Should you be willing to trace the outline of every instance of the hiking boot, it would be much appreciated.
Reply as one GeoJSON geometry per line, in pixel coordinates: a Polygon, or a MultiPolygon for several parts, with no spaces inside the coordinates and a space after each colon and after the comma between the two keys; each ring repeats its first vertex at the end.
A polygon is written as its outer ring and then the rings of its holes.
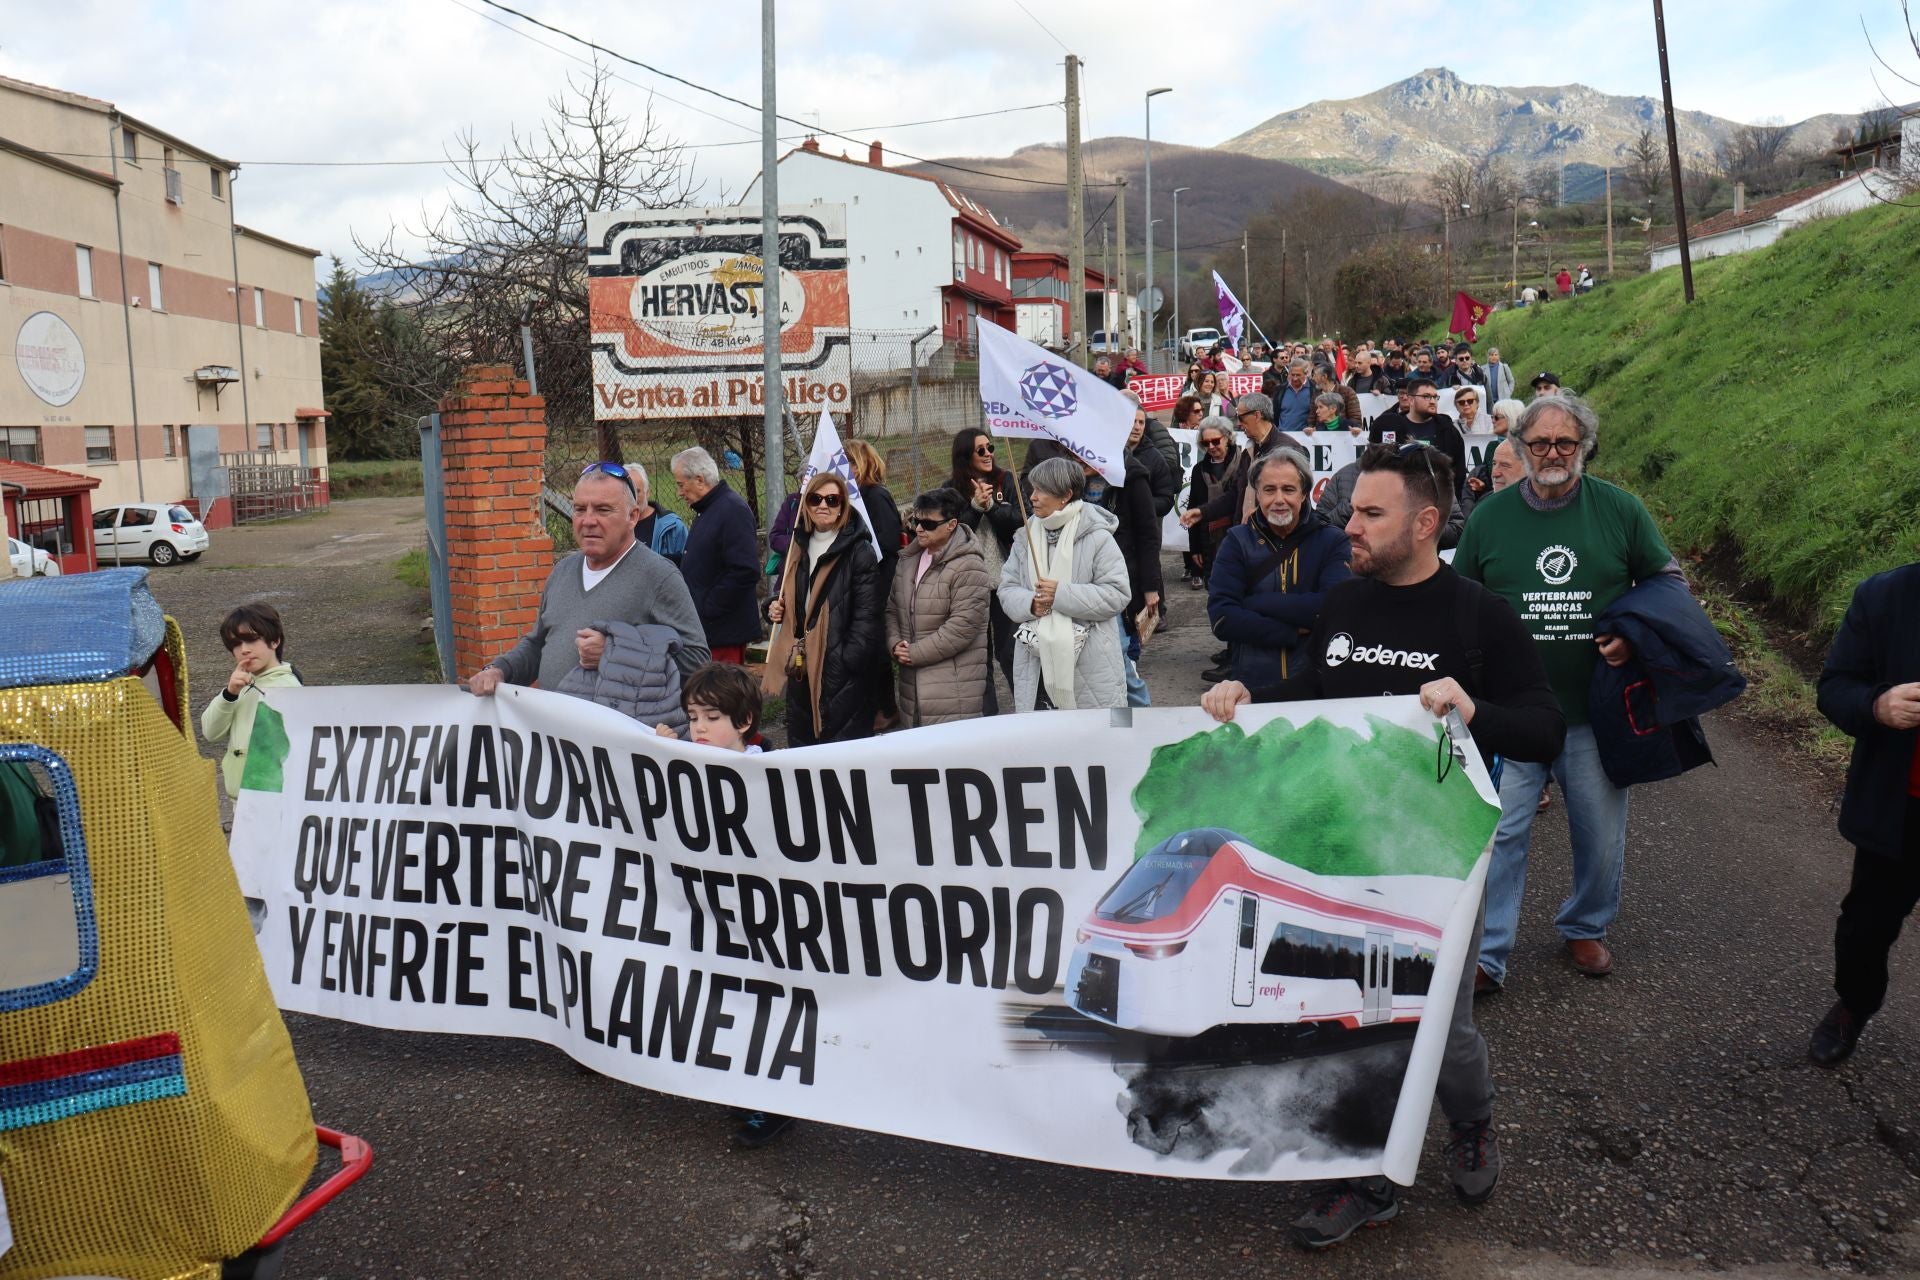
{"type": "Polygon", "coordinates": [[[1211,657],[1211,661],[1218,667],[1224,668],[1230,663],[1232,655],[1231,647],[1219,651],[1211,657]]]}
{"type": "Polygon", "coordinates": [[[1479,1204],[1491,1197],[1502,1168],[1497,1137],[1491,1128],[1490,1120],[1451,1124],[1451,1137],[1444,1149],[1449,1178],[1459,1198],[1467,1204],[1479,1204]]]}
{"type": "Polygon", "coordinates": [[[741,1123],[733,1133],[734,1145],[749,1149],[762,1147],[776,1139],[795,1123],[794,1117],[759,1111],[745,1113],[741,1123]]]}
{"type": "Polygon", "coordinates": [[[1215,684],[1223,681],[1231,677],[1231,671],[1224,666],[1216,666],[1205,670],[1201,673],[1201,677],[1206,683],[1215,684]]]}
{"type": "Polygon", "coordinates": [[[1842,1002],[1836,1002],[1815,1029],[1809,1043],[1808,1053],[1812,1063],[1825,1068],[1836,1067],[1853,1053],[1865,1024],[1850,1012],[1842,1002]]]}
{"type": "Polygon", "coordinates": [[[1291,1224],[1290,1233],[1295,1242],[1305,1248],[1318,1250],[1340,1243],[1361,1228],[1384,1225],[1400,1213],[1400,1205],[1392,1185],[1383,1178],[1351,1180],[1332,1185],[1310,1209],[1291,1224]]]}

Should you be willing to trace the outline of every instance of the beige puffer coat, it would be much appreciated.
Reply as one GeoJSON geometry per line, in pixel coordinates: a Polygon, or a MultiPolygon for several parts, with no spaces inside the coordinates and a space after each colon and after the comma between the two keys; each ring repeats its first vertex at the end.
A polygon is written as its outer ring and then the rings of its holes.
{"type": "Polygon", "coordinates": [[[988,631],[990,584],[977,539],[971,530],[961,523],[924,574],[915,581],[922,552],[911,543],[901,553],[887,608],[887,652],[903,640],[909,644],[910,663],[901,665],[898,672],[898,704],[903,722],[910,727],[979,717],[982,713],[989,668],[988,631]]]}

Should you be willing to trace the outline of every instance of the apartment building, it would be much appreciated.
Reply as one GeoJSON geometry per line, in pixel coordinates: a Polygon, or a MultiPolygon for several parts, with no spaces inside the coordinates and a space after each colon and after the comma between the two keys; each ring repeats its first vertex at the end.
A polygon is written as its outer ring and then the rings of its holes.
{"type": "MultiPolygon", "coordinates": [[[[313,251],[236,222],[234,199],[238,165],[97,99],[0,76],[0,458],[79,473],[99,480],[91,505],[189,501],[215,529],[233,521],[233,477],[277,465],[279,477],[299,476],[324,501],[327,457],[313,251]]],[[[35,508],[35,542],[78,540],[72,514],[35,508]]]]}

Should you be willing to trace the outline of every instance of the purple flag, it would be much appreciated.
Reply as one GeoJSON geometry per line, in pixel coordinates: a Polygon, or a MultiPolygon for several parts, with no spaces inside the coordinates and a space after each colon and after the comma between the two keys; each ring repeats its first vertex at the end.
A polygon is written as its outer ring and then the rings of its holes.
{"type": "Polygon", "coordinates": [[[1245,316],[1245,311],[1219,273],[1214,271],[1213,278],[1216,288],[1222,328],[1229,337],[1235,350],[1241,350],[1245,316]]]}

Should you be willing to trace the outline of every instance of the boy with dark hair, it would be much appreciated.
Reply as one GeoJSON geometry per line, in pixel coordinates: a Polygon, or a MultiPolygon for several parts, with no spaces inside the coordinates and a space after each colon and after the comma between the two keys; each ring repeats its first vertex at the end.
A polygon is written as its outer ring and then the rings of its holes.
{"type": "Polygon", "coordinates": [[[286,635],[279,615],[272,606],[258,601],[233,609],[219,627],[222,643],[235,658],[235,668],[221,692],[201,714],[201,732],[211,742],[228,742],[221,763],[222,782],[229,796],[237,798],[245,766],[245,757],[262,689],[300,686],[303,682],[285,658],[286,635]]]}

